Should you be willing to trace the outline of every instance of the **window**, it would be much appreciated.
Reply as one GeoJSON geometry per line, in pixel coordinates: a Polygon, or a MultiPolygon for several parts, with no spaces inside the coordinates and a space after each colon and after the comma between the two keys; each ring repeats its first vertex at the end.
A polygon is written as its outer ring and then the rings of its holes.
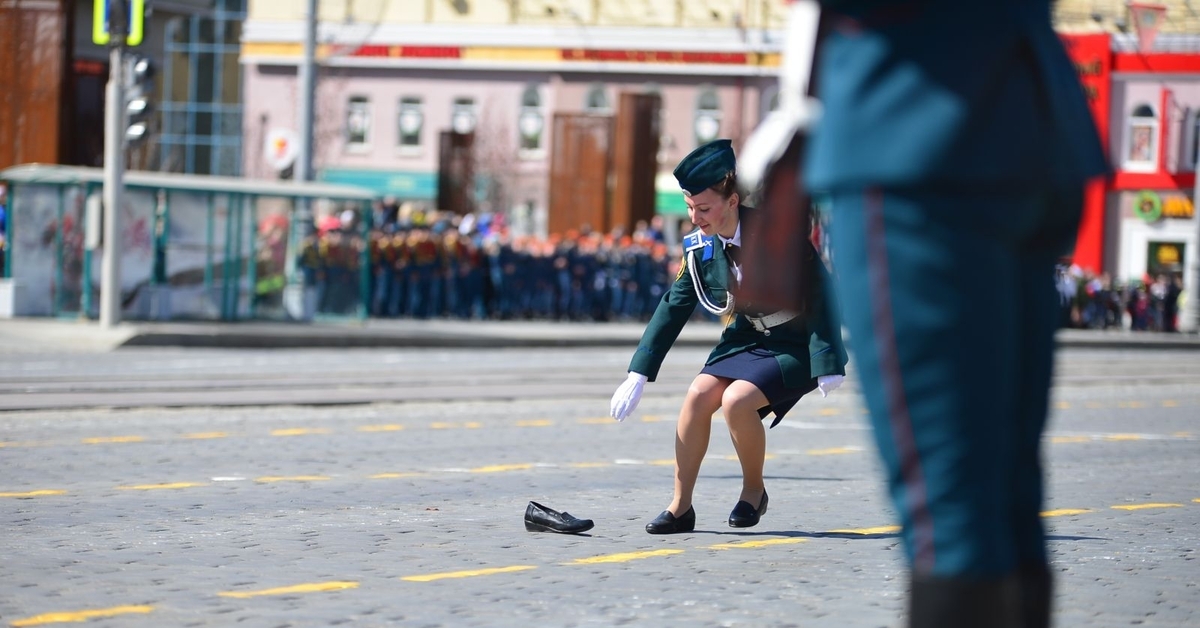
{"type": "Polygon", "coordinates": [[[531,157],[540,155],[543,151],[543,133],[545,125],[545,115],[542,109],[541,96],[537,85],[531,85],[526,87],[522,95],[520,112],[518,122],[520,152],[522,156],[531,157]]]}
{"type": "Polygon", "coordinates": [[[370,144],[370,123],[371,119],[369,98],[362,96],[354,96],[349,99],[347,110],[346,125],[346,139],[348,147],[363,147],[370,144]]]}
{"type": "Polygon", "coordinates": [[[585,100],[585,111],[589,113],[600,114],[609,114],[611,111],[611,106],[607,92],[603,84],[597,83],[593,83],[589,88],[585,100]]]}
{"type": "Polygon", "coordinates": [[[476,124],[476,114],[475,99],[468,97],[460,97],[454,99],[451,114],[451,123],[453,131],[460,134],[468,134],[474,131],[476,124]]]}
{"type": "Polygon", "coordinates": [[[1158,117],[1154,109],[1149,104],[1139,104],[1134,108],[1127,125],[1123,164],[1123,168],[1128,171],[1139,172],[1153,172],[1157,170],[1159,121],[1158,117]]]}
{"type": "Polygon", "coordinates": [[[423,126],[423,111],[421,97],[402,97],[399,106],[397,123],[398,133],[398,146],[403,149],[415,149],[421,147],[421,133],[423,126]]]}
{"type": "Polygon", "coordinates": [[[1200,169],[1200,109],[1194,109],[1192,113],[1191,146],[1189,163],[1190,167],[1194,171],[1200,169]]]}
{"type": "Polygon", "coordinates": [[[717,139],[720,129],[721,112],[719,99],[715,87],[711,85],[702,85],[698,90],[694,127],[695,136],[697,144],[703,144],[717,139]]]}

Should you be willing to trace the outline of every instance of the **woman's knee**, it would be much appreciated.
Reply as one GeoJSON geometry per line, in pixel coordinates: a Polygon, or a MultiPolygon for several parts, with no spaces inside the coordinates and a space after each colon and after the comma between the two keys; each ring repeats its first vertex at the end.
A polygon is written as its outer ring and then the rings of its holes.
{"type": "Polygon", "coordinates": [[[757,410],[767,403],[764,395],[753,385],[745,386],[731,385],[723,391],[721,399],[721,407],[727,418],[753,414],[757,415],[757,410]]]}
{"type": "Polygon", "coordinates": [[[713,376],[701,375],[694,379],[687,392],[685,399],[685,404],[697,408],[707,409],[711,413],[721,406],[723,395],[727,386],[713,376]]]}

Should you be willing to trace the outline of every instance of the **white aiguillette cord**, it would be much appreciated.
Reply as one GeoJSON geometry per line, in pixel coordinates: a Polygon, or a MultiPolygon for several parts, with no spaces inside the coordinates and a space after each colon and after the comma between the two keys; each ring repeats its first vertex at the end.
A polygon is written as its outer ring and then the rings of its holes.
{"type": "Polygon", "coordinates": [[[779,75],[779,107],[767,115],[747,140],[738,157],[738,177],[748,189],[758,188],[771,165],[781,157],[797,132],[811,128],[821,116],[821,102],[808,95],[819,30],[820,8],[818,0],[794,0],[789,7],[779,75]]]}
{"type": "Polygon", "coordinates": [[[715,316],[722,317],[732,312],[734,308],[734,297],[731,291],[727,291],[727,300],[725,306],[720,306],[710,299],[702,288],[702,285],[696,271],[696,266],[694,262],[694,250],[688,252],[687,264],[688,270],[692,279],[694,289],[700,303],[704,308],[715,316]]]}

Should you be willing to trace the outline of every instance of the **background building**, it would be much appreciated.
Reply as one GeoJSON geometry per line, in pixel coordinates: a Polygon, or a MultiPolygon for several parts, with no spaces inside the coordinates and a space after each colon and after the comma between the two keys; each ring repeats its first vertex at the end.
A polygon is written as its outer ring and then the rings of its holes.
{"type": "MultiPolygon", "coordinates": [[[[364,185],[403,201],[436,204],[440,133],[446,131],[475,132],[473,162],[476,177],[489,183],[481,209],[508,212],[519,230],[544,234],[548,226],[549,158],[555,141],[553,117],[569,112],[612,117],[622,93],[651,93],[660,96],[658,169],[665,173],[694,146],[717,137],[745,138],[772,102],[785,1],[745,2],[741,0],[612,2],[553,0],[499,0],[408,2],[360,0],[356,2],[322,2],[313,156],[319,179],[364,185]]],[[[246,169],[248,176],[279,176],[263,157],[264,140],[276,129],[294,129],[296,124],[296,68],[301,59],[304,4],[283,0],[252,1],[244,32],[246,169]]],[[[662,213],[683,213],[682,200],[668,174],[655,206],[662,213]]]]}

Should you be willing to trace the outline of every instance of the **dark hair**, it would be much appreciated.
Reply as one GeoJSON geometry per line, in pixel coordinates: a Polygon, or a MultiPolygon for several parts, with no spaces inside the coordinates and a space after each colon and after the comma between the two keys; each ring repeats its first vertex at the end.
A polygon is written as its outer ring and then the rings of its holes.
{"type": "Polygon", "coordinates": [[[734,193],[738,191],[736,171],[729,171],[721,180],[708,188],[718,193],[724,199],[730,198],[734,193]]]}

